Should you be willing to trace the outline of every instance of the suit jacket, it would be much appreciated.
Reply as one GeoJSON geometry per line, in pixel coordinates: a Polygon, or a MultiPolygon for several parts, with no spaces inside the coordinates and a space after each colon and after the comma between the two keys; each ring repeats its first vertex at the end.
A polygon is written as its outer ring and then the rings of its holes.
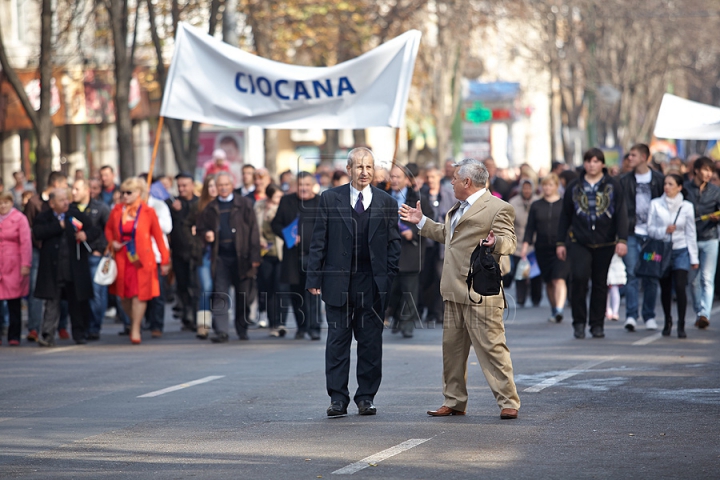
{"type": "Polygon", "coordinates": [[[320,202],[320,197],[316,196],[309,200],[302,200],[294,193],[282,197],[275,216],[271,222],[271,226],[276,237],[283,238],[283,230],[298,217],[298,233],[300,237],[300,244],[288,249],[287,243],[283,244],[281,271],[282,282],[292,285],[297,285],[301,283],[300,269],[307,271],[308,256],[312,239],[316,216],[320,202]]]}
{"type": "Polygon", "coordinates": [[[63,229],[52,210],[46,210],[35,216],[32,230],[36,239],[42,243],[37,279],[34,292],[35,297],[41,299],[49,299],[57,297],[59,285],[57,280],[58,274],[59,249],[62,236],[65,235],[67,242],[70,268],[77,300],[81,301],[88,300],[93,297],[93,285],[90,273],[87,248],[81,244],[76,248],[75,231],[69,219],[71,217],[77,218],[83,225],[83,230],[86,234],[88,245],[102,233],[99,229],[93,226],[89,218],[72,206],[65,215],[65,228],[63,229]],[[77,256],[78,250],[81,256],[78,260],[77,256]]]}
{"type": "MultiPolygon", "coordinates": [[[[401,236],[401,252],[399,262],[399,272],[404,273],[419,273],[423,264],[422,257],[424,253],[425,241],[419,235],[419,231],[416,225],[401,220],[400,223],[411,230],[413,234],[412,240],[407,240],[401,236]]],[[[413,190],[412,188],[407,188],[407,196],[404,203],[414,208],[419,200],[421,201],[421,209],[424,215],[432,216],[432,210],[426,196],[413,190]]]]}
{"type": "MultiPolygon", "coordinates": [[[[446,215],[445,223],[435,222],[428,218],[419,233],[423,236],[445,244],[446,248],[440,287],[441,294],[444,300],[465,304],[472,304],[468,295],[468,288],[466,282],[472,253],[477,245],[493,230],[496,238],[496,242],[493,255],[504,273],[509,272],[509,262],[506,255],[512,255],[518,245],[514,229],[515,212],[512,206],[486,191],[464,214],[456,226],[454,236],[450,238],[450,223],[453,215],[459,206],[459,201],[446,215]]],[[[490,306],[505,307],[502,294],[483,298],[483,305],[490,306]]]]}
{"type": "MultiPolygon", "coordinates": [[[[352,253],[355,230],[353,226],[352,209],[350,202],[350,187],[348,184],[324,191],[321,197],[309,254],[306,288],[321,288],[323,301],[329,305],[339,307],[346,303],[350,285],[352,253]]],[[[374,282],[381,297],[383,308],[387,307],[387,294],[398,271],[398,264],[400,253],[400,236],[398,228],[399,219],[397,201],[383,191],[371,186],[373,194],[370,209],[368,240],[371,257],[371,265],[374,282]]]]}

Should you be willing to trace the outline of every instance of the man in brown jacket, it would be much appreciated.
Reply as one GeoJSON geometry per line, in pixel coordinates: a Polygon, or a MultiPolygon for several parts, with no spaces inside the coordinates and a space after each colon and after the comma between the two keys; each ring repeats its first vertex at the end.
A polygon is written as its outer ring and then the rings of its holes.
{"type": "Polygon", "coordinates": [[[459,201],[448,213],[444,223],[435,222],[423,215],[418,201],[416,209],[403,204],[399,210],[402,220],[418,224],[420,235],[445,244],[446,249],[440,288],[445,304],[443,340],[443,392],[445,400],[441,408],[426,412],[432,416],[465,415],[468,398],[466,383],[469,348],[473,346],[484,374],[501,410],[501,419],[517,419],[520,403],[513,377],[513,370],[509,350],[506,345],[503,317],[505,303],[503,294],[482,298],[482,304],[473,303],[469,297],[466,281],[472,253],[476,246],[485,239],[499,263],[507,265],[507,256],[515,251],[517,242],[514,230],[514,210],[509,204],[495,197],[487,190],[488,172],[482,163],[472,158],[457,163],[452,183],[455,195],[459,201]]]}
{"type": "Polygon", "coordinates": [[[196,229],[197,236],[204,239],[212,248],[211,268],[213,276],[213,295],[211,309],[213,317],[213,325],[216,335],[210,339],[215,343],[226,343],[228,339],[229,321],[228,294],[231,286],[235,287],[235,328],[240,340],[248,340],[247,330],[249,311],[249,302],[247,301],[255,274],[261,260],[259,234],[256,217],[249,199],[233,194],[233,183],[230,174],[226,172],[218,172],[216,178],[217,198],[208,204],[198,218],[196,229]]]}

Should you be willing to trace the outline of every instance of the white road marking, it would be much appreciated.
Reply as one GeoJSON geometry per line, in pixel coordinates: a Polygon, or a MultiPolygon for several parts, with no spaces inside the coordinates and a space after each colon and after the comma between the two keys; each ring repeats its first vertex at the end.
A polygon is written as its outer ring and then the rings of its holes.
{"type": "Polygon", "coordinates": [[[584,363],[553,377],[547,379],[533,386],[526,388],[523,392],[532,393],[537,393],[564,380],[579,374],[583,373],[596,366],[612,359],[612,356],[601,360],[596,360],[584,363]]]}
{"type": "Polygon", "coordinates": [[[210,376],[206,377],[186,383],[181,384],[152,392],[138,396],[137,398],[150,398],[169,393],[183,389],[215,380],[222,378],[224,378],[224,374],[223,376],[210,376]]]}
{"type": "Polygon", "coordinates": [[[73,350],[83,348],[87,348],[82,345],[75,345],[73,346],[62,347],[56,348],[47,348],[35,353],[35,355],[43,355],[55,353],[59,353],[73,350]]]}
{"type": "Polygon", "coordinates": [[[642,345],[646,345],[655,341],[661,338],[662,334],[662,332],[658,332],[654,334],[643,338],[639,340],[632,343],[632,345],[640,346],[642,345]]]}
{"type": "Polygon", "coordinates": [[[400,444],[382,451],[378,453],[365,458],[359,461],[332,472],[332,474],[343,475],[350,475],[366,468],[372,464],[375,465],[380,462],[419,445],[426,442],[431,439],[427,438],[428,439],[410,439],[400,444]]]}

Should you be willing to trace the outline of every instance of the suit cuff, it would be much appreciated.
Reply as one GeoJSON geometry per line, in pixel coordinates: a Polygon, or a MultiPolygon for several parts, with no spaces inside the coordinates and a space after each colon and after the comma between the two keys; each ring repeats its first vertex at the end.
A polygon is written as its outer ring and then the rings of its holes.
{"type": "Polygon", "coordinates": [[[423,216],[419,223],[417,225],[418,230],[421,230],[425,224],[427,220],[427,217],[425,216],[423,216]]]}

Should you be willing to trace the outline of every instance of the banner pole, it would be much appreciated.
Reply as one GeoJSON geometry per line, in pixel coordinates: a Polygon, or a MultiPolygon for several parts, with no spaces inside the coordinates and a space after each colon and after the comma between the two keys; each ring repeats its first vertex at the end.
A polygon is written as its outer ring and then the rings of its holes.
{"type": "Polygon", "coordinates": [[[149,192],[151,187],[154,168],[155,166],[157,153],[164,123],[164,117],[160,115],[156,131],[156,136],[152,153],[150,168],[149,168],[147,180],[148,187],[147,191],[149,192]]]}

